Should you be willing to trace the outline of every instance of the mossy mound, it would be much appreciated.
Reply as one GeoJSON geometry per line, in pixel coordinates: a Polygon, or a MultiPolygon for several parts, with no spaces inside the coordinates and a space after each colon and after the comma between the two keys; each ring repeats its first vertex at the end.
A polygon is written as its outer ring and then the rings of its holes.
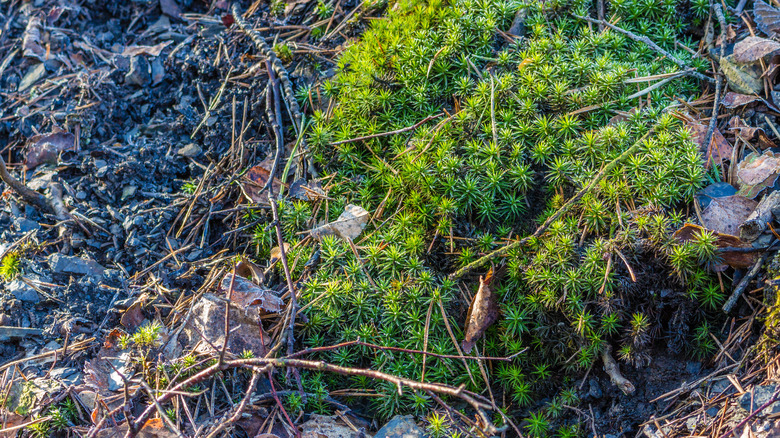
{"type": "MultiPolygon", "coordinates": [[[[349,202],[372,212],[371,223],[352,249],[348,242],[330,236],[320,242],[321,265],[301,290],[306,321],[300,333],[310,347],[354,340],[456,356],[466,309],[477,284],[476,276],[459,282],[448,278],[456,269],[532,231],[593,179],[600,169],[638,142],[637,148],[540,237],[496,260],[497,279],[493,286],[500,301],[500,317],[471,354],[505,356],[524,351],[511,362],[481,367],[475,360],[440,359],[354,346],[322,354],[336,364],[367,367],[413,378],[446,383],[484,392],[486,377],[505,396],[507,412],[526,419],[530,435],[544,435],[565,404],[577,403],[569,377],[590,367],[611,346],[625,365],[644,366],[656,341],[664,338],[670,353],[701,357],[714,348],[707,327],[724,295],[705,267],[716,258],[712,236],[704,234],[684,244],[671,237],[689,213],[688,202],[709,177],[697,147],[675,113],[686,109],[678,102],[700,94],[700,84],[684,75],[646,93],[638,91],[682,69],[647,46],[608,29],[603,30],[571,15],[595,15],[588,1],[519,2],[494,0],[428,1],[402,1],[389,5],[386,17],[372,21],[370,29],[340,57],[338,76],[317,91],[331,99],[328,109],[316,112],[309,139],[328,182],[330,200],[313,213],[303,202],[285,205],[287,235],[293,239],[306,219],[335,220],[349,202]],[[341,141],[407,128],[430,116],[437,116],[413,131],[359,141],[341,141]],[[519,12],[523,19],[524,37],[506,34],[519,12]]],[[[681,45],[694,46],[682,36],[707,8],[677,0],[627,0],[608,3],[607,11],[623,28],[648,37],[695,69],[705,66],[681,45]]],[[[374,389],[380,397],[370,399],[381,417],[400,412],[425,412],[434,406],[425,394],[399,394],[394,386],[364,379],[346,380],[311,374],[307,378],[314,387],[374,389]]],[[[291,257],[306,260],[313,249],[293,246],[291,257]]],[[[560,423],[562,437],[574,430],[560,423]]]]}

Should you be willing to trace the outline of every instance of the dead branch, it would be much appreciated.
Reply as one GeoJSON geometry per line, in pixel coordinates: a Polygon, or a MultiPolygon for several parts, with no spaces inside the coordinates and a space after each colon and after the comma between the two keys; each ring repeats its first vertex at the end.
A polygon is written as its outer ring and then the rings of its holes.
{"type": "Polygon", "coordinates": [[[601,351],[601,357],[604,364],[604,371],[610,376],[610,380],[626,395],[631,395],[635,390],[635,386],[621,374],[618,365],[612,357],[611,354],[611,347],[608,346],[601,351]]]}
{"type": "Polygon", "coordinates": [[[50,204],[45,196],[31,189],[15,178],[10,175],[6,167],[5,161],[0,156],[0,179],[4,182],[22,198],[27,203],[34,206],[43,212],[51,213],[56,215],[57,213],[53,207],[50,204]]]}
{"type": "MultiPolygon", "coordinates": [[[[222,365],[215,364],[178,383],[169,389],[156,400],[159,405],[171,399],[179,391],[186,387],[199,383],[221,371],[238,368],[249,368],[258,373],[264,373],[276,368],[294,368],[314,370],[350,376],[362,376],[392,383],[397,386],[400,394],[405,386],[415,391],[438,393],[457,398],[471,406],[480,416],[487,433],[493,435],[499,434],[506,429],[506,425],[499,428],[494,426],[486,411],[491,410],[492,406],[488,403],[478,400],[476,395],[465,390],[463,386],[457,388],[442,384],[421,382],[397,376],[374,370],[344,367],[320,361],[278,358],[252,358],[225,361],[222,365]]],[[[135,420],[135,427],[142,426],[156,409],[154,405],[149,405],[135,420]]]]}
{"type": "Polygon", "coordinates": [[[366,136],[358,137],[350,139],[338,141],[330,143],[331,146],[361,141],[376,138],[399,134],[414,130],[423,124],[433,119],[441,117],[444,113],[438,113],[440,114],[431,115],[411,126],[392,131],[374,134],[366,136]]]}
{"type": "Polygon", "coordinates": [[[401,352],[411,354],[417,354],[434,357],[442,359],[459,359],[482,360],[501,361],[510,362],[517,356],[528,349],[524,349],[507,357],[484,357],[480,356],[448,355],[440,354],[424,351],[407,349],[396,347],[382,346],[358,340],[353,340],[330,346],[308,348],[286,356],[286,358],[290,359],[313,353],[332,350],[346,347],[354,345],[383,350],[401,352]]]}

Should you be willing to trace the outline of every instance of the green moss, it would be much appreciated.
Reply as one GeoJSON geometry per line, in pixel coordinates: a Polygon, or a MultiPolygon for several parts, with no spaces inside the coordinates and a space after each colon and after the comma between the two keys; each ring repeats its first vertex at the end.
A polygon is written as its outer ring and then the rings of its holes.
{"type": "MultiPolygon", "coordinates": [[[[463,339],[464,289],[476,290],[475,278],[459,284],[446,278],[451,272],[502,245],[506,237],[526,236],[590,181],[602,167],[639,141],[638,149],[525,250],[513,250],[500,262],[507,266],[494,288],[500,299],[500,319],[477,345],[478,354],[509,355],[528,348],[510,363],[492,366],[489,378],[506,393],[504,399],[527,420],[526,430],[532,435],[546,435],[557,428],[559,436],[573,436],[577,429],[557,424],[562,405],[578,402],[568,390],[542,404],[545,393],[567,387],[567,375],[590,368],[604,347],[612,345],[626,364],[645,365],[653,341],[671,330],[652,309],[660,300],[654,282],[677,291],[695,310],[686,323],[698,329],[676,334],[687,339],[691,355],[702,356],[711,352],[707,309],[714,309],[724,298],[705,268],[717,263],[713,236],[704,234],[684,244],[674,240],[671,233],[686,219],[679,213],[705,181],[706,171],[691,135],[666,107],[700,92],[694,80],[681,77],[641,98],[644,106],[637,111],[636,85],[626,79],[680,71],[648,47],[611,30],[600,31],[568,14],[588,15],[590,3],[579,0],[530,1],[499,0],[399,1],[338,59],[338,76],[322,86],[321,94],[333,100],[330,113],[315,112],[308,140],[330,186],[327,200],[316,208],[297,200],[281,206],[285,237],[298,274],[315,249],[299,244],[299,233],[322,221],[334,221],[349,203],[359,204],[373,214],[381,210],[356,242],[358,258],[347,243],[331,235],[319,242],[320,267],[304,281],[300,299],[306,314],[301,336],[310,347],[355,340],[450,355],[459,355],[452,338],[463,339]],[[496,29],[506,31],[521,8],[525,11],[526,38],[507,41],[496,29]],[[443,112],[413,132],[333,145],[336,141],[401,129],[443,112]]],[[[424,366],[421,356],[350,346],[319,354],[319,358],[343,365],[365,367],[421,380],[449,383],[480,392],[486,386],[477,362],[428,357],[424,366]]],[[[615,0],[608,3],[608,15],[617,17],[622,27],[648,37],[691,65],[701,67],[677,44],[687,27],[682,0],[615,0]]],[[[429,403],[418,394],[399,394],[395,386],[369,380],[354,382],[308,373],[306,383],[314,393],[358,384],[382,396],[372,399],[381,418],[400,412],[422,412],[429,403]]],[[[254,231],[257,254],[263,257],[276,245],[274,231],[262,224],[254,231]]],[[[324,17],[329,13],[321,2],[317,10],[324,17]]],[[[327,411],[327,404],[315,401],[318,410],[327,411]]],[[[691,13],[700,18],[702,4],[691,13]]]]}

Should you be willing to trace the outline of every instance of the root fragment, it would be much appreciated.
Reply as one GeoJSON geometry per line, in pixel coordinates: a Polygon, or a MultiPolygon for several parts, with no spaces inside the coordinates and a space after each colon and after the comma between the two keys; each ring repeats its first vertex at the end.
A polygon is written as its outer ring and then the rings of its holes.
{"type": "Polygon", "coordinates": [[[620,373],[619,366],[611,355],[611,347],[607,347],[601,351],[601,357],[604,364],[604,370],[610,377],[611,382],[615,384],[624,394],[629,395],[635,392],[635,386],[620,373]]]}

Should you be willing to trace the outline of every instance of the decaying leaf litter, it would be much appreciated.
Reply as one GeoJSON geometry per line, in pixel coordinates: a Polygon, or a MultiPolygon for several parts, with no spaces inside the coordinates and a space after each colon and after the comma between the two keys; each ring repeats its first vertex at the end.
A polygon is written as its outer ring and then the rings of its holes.
{"type": "MultiPolygon", "coordinates": [[[[326,17],[316,17],[314,2],[294,2],[272,13],[258,3],[241,4],[233,11],[225,1],[211,4],[167,1],[100,6],[11,3],[4,15],[2,77],[4,134],[10,139],[1,152],[13,178],[23,181],[32,193],[5,184],[2,246],[4,302],[1,317],[5,400],[3,433],[35,434],[63,417],[69,430],[82,435],[109,436],[113,434],[293,436],[308,417],[291,411],[295,398],[317,400],[355,435],[381,426],[361,402],[344,404],[354,392],[302,389],[300,371],[312,369],[382,380],[442,401],[435,408],[470,435],[489,429],[486,413],[496,407],[487,395],[364,369],[349,369],[299,358],[320,351],[338,350],[338,346],[306,347],[295,323],[308,315],[291,295],[318,266],[319,252],[292,259],[281,230],[297,218],[286,211],[270,213],[269,193],[313,203],[320,209],[334,208],[334,180],[315,178],[317,170],[306,157],[305,112],[332,105],[312,87],[305,97],[290,94],[304,85],[321,83],[336,72],[335,56],[384,9],[339,2],[326,17]],[[268,238],[247,247],[247,236],[259,226],[268,238]],[[470,415],[461,418],[452,410],[471,407],[470,415]],[[312,39],[312,29],[324,29],[324,39],[312,39]],[[236,28],[256,26],[249,38],[236,28]],[[266,60],[271,46],[279,61],[266,60]]],[[[700,235],[702,226],[717,232],[723,289],[733,276],[733,295],[723,305],[739,314],[717,332],[718,353],[702,365],[662,355],[643,369],[618,368],[606,349],[604,363],[580,374],[575,385],[588,405],[570,408],[588,433],[606,433],[642,417],[641,431],[648,435],[740,433],[744,423],[766,428],[765,412],[774,407],[774,268],[762,269],[777,248],[773,225],[778,197],[772,195],[778,172],[775,145],[776,8],[756,0],[752,9],[727,10],[744,18],[713,32],[724,11],[717,5],[707,19],[713,48],[707,47],[728,90],[703,83],[702,98],[685,103],[714,183],[699,194],[690,214],[700,226],[686,225],[676,234],[683,239],[700,235]],[[640,387],[638,396],[664,402],[641,410],[617,395],[609,380],[622,388],[640,387]],[[757,321],[769,318],[762,335],[757,321]]],[[[374,281],[360,253],[364,229],[374,232],[394,214],[381,205],[373,212],[351,204],[325,216],[334,220],[307,224],[308,232],[295,244],[311,246],[329,235],[344,239],[370,282],[374,281]]],[[[489,281],[466,277],[455,327],[473,346],[497,318],[489,281]]],[[[401,353],[433,360],[441,354],[400,348],[401,353]]],[[[352,346],[375,349],[399,348],[367,343],[355,338],[352,346]]],[[[610,263],[632,267],[618,252],[610,263]]],[[[509,431],[530,431],[531,422],[522,422],[509,431]]],[[[433,302],[420,316],[429,320],[436,310],[433,302]]],[[[596,29],[608,23],[592,19],[596,29]]]]}

